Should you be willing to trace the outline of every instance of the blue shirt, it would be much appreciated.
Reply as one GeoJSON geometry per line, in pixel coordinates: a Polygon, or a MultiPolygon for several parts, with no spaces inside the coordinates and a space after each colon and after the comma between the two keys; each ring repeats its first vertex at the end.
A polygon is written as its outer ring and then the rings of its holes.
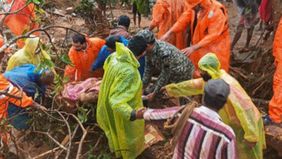
{"type": "MultiPolygon", "coordinates": [[[[103,68],[104,62],[105,62],[107,58],[111,53],[108,49],[108,48],[105,44],[101,49],[99,53],[98,52],[98,56],[94,63],[92,65],[92,71],[94,71],[100,68],[103,68]]],[[[143,57],[139,59],[140,66],[138,70],[139,70],[141,77],[142,78],[144,73],[145,61],[145,57],[143,57]]],[[[128,40],[122,36],[120,36],[120,40],[126,47],[128,44],[128,40]]]]}

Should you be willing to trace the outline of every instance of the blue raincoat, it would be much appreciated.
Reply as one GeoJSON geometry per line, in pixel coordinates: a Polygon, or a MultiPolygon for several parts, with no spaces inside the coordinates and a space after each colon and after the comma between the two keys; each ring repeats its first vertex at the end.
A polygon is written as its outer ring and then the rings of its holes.
{"type": "MultiPolygon", "coordinates": [[[[104,63],[105,62],[107,58],[111,53],[107,48],[108,48],[105,44],[100,51],[96,60],[95,61],[92,65],[92,70],[94,71],[98,69],[103,67],[104,63]]],[[[142,76],[143,78],[145,63],[145,57],[143,57],[139,59],[140,67],[138,69],[142,79],[142,76]]],[[[128,44],[128,40],[122,36],[120,36],[120,40],[126,47],[128,44]]]]}
{"type": "MultiPolygon", "coordinates": [[[[21,87],[26,94],[26,95],[30,97],[35,98],[35,94],[38,93],[39,96],[44,96],[45,90],[45,86],[41,85],[39,81],[42,71],[36,71],[36,67],[32,64],[24,64],[4,73],[4,77],[6,78],[12,83],[17,86],[21,87]]],[[[26,110],[11,103],[10,103],[8,107],[8,116],[10,120],[11,125],[12,125],[17,129],[26,129],[30,126],[27,123],[30,118],[26,110]]]]}

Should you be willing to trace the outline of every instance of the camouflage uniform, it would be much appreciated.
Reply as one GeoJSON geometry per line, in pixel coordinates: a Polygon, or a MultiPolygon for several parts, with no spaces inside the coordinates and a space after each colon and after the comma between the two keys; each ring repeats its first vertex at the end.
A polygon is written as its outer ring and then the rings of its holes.
{"type": "Polygon", "coordinates": [[[154,92],[157,93],[159,92],[160,88],[168,84],[172,83],[176,83],[187,80],[191,79],[194,71],[194,67],[192,63],[182,52],[172,45],[166,42],[160,41],[156,41],[154,45],[155,45],[152,51],[153,52],[148,55],[146,55],[146,60],[144,76],[143,81],[144,86],[148,85],[151,79],[153,70],[157,72],[158,73],[160,73],[157,81],[155,85],[154,92]]]}

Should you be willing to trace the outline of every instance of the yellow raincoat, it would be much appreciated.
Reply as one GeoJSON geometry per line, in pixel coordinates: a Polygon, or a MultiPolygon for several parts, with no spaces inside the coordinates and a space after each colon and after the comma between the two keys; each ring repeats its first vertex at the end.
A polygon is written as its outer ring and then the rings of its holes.
{"type": "Polygon", "coordinates": [[[122,157],[124,159],[133,159],[140,155],[144,148],[144,121],[142,120],[130,121],[130,116],[132,111],[143,107],[142,100],[142,83],[140,75],[138,71],[139,63],[130,50],[120,43],[116,43],[116,53],[114,53],[108,57],[104,65],[104,71],[105,71],[100,89],[97,107],[97,122],[106,134],[111,151],[115,153],[116,157],[122,157]]]}
{"type": "Polygon", "coordinates": [[[11,70],[16,67],[25,64],[31,64],[38,65],[43,57],[44,58],[51,60],[51,58],[45,51],[41,49],[41,52],[37,54],[35,54],[35,53],[40,41],[38,37],[33,37],[35,38],[30,38],[26,39],[25,44],[25,46],[21,49],[17,51],[14,55],[12,55],[8,61],[8,64],[6,70],[7,71],[11,70]]]}
{"type": "MultiPolygon", "coordinates": [[[[263,159],[263,149],[266,147],[265,140],[263,122],[260,113],[256,107],[253,103],[251,99],[236,79],[235,79],[223,70],[220,70],[220,64],[215,54],[210,53],[201,58],[198,64],[200,69],[200,70],[207,71],[212,77],[212,79],[217,79],[221,78],[230,85],[230,94],[228,98],[227,104],[221,109],[219,113],[221,117],[225,123],[232,127],[236,135],[236,139],[239,159],[263,159]],[[252,142],[256,142],[256,144],[252,149],[247,146],[245,141],[252,142]]],[[[204,84],[205,84],[204,80],[201,78],[182,82],[178,84],[173,84],[166,86],[166,90],[170,96],[178,97],[196,95],[203,94],[204,84]]]]}

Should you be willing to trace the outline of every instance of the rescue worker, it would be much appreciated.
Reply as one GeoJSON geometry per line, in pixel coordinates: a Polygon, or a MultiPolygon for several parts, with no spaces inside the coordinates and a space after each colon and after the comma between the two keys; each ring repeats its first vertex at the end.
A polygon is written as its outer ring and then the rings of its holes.
{"type": "Polygon", "coordinates": [[[168,85],[161,90],[165,91],[170,97],[179,97],[196,95],[203,94],[204,87],[206,82],[211,79],[223,79],[226,83],[230,85],[230,94],[228,98],[227,103],[219,112],[220,117],[222,118],[223,122],[230,126],[234,130],[236,138],[239,159],[263,159],[263,150],[266,146],[263,122],[261,115],[259,111],[243,88],[241,86],[238,81],[228,74],[224,70],[220,69],[220,62],[214,53],[209,53],[201,58],[198,65],[201,73],[201,78],[191,80],[183,82],[176,84],[172,84],[168,85]]]}
{"type": "MultiPolygon", "coordinates": [[[[0,34],[0,49],[4,44],[4,40],[2,36],[0,34]]],[[[4,54],[0,52],[0,61],[4,56],[4,54]]]]}
{"type": "Polygon", "coordinates": [[[128,40],[126,39],[122,36],[115,36],[113,35],[108,37],[104,40],[106,41],[104,46],[101,49],[98,54],[97,59],[93,62],[92,67],[92,71],[94,71],[98,69],[103,68],[104,63],[108,56],[112,53],[116,51],[116,42],[118,42],[123,43],[126,47],[128,44],[128,40]]]}
{"type": "Polygon", "coordinates": [[[114,152],[116,158],[130,159],[134,159],[144,151],[144,120],[134,121],[136,116],[132,116],[136,110],[143,107],[142,98],[142,81],[138,69],[139,65],[138,60],[142,55],[146,48],[146,42],[144,38],[140,36],[135,36],[129,41],[128,48],[120,43],[116,43],[116,52],[111,54],[107,59],[104,65],[105,74],[104,74],[99,94],[97,108],[97,122],[101,128],[106,134],[111,152],[114,152]]]}
{"type": "MultiPolygon", "coordinates": [[[[104,63],[108,56],[112,53],[116,51],[116,42],[118,42],[123,43],[126,47],[128,44],[128,40],[126,39],[122,36],[110,36],[106,38],[106,43],[102,48],[99,53],[97,58],[92,65],[92,71],[94,71],[98,69],[103,68],[104,63]]],[[[138,69],[141,76],[141,78],[143,78],[145,63],[145,57],[141,57],[138,61],[140,63],[140,67],[138,69]]]]}
{"type": "MultiPolygon", "coordinates": [[[[154,6],[153,8],[152,19],[151,24],[150,22],[149,30],[153,31],[152,30],[157,27],[158,28],[158,32],[157,37],[158,39],[162,37],[173,25],[182,14],[183,13],[185,8],[185,4],[184,1],[180,0],[158,0],[154,6]]],[[[170,35],[170,36],[167,41],[178,48],[179,49],[183,49],[188,46],[187,45],[186,36],[186,31],[184,32],[174,33],[170,35]]]]}
{"type": "Polygon", "coordinates": [[[269,104],[269,115],[271,120],[275,123],[281,123],[282,121],[282,89],[281,91],[282,85],[282,19],[281,17],[275,36],[273,46],[273,55],[275,59],[275,62],[276,70],[274,74],[273,81],[273,96],[269,104]]]}
{"type": "MultiPolygon", "coordinates": [[[[37,24],[36,21],[36,15],[35,13],[36,7],[33,3],[29,3],[26,7],[27,1],[28,0],[14,0],[16,1],[10,0],[4,0],[5,4],[4,5],[5,10],[7,13],[10,9],[10,13],[11,12],[19,11],[18,12],[17,14],[11,14],[7,16],[1,16],[0,14],[0,21],[2,18],[6,17],[5,18],[4,23],[4,25],[7,26],[12,33],[17,36],[21,35],[26,32],[31,30],[39,28],[38,22],[37,24]],[[13,2],[13,4],[11,7],[11,3],[13,2]]],[[[24,41],[22,40],[18,40],[17,43],[17,44],[21,49],[24,45],[24,41]]],[[[35,33],[33,34],[39,36],[39,32],[35,33]]]]}
{"type": "Polygon", "coordinates": [[[190,6],[182,15],[177,21],[174,25],[160,40],[168,40],[168,39],[172,33],[176,33],[185,31],[190,24],[191,32],[191,46],[182,50],[185,55],[191,60],[196,68],[195,75],[197,77],[199,77],[199,73],[197,64],[201,57],[202,57],[208,52],[215,52],[217,55],[224,70],[229,71],[230,50],[230,39],[228,23],[228,16],[225,7],[221,4],[215,0],[187,0],[187,2],[190,6]]]}
{"type": "Polygon", "coordinates": [[[98,38],[92,38],[84,37],[86,36],[79,34],[77,34],[72,37],[73,42],[72,46],[68,54],[69,57],[71,62],[72,62],[73,66],[69,65],[66,66],[64,76],[68,78],[70,82],[71,81],[82,81],[88,78],[93,77],[102,77],[103,73],[103,71],[102,70],[98,70],[93,73],[91,70],[92,63],[96,60],[97,57],[99,52],[104,45],[105,44],[105,40],[98,38]]]}
{"type": "MultiPolygon", "coordinates": [[[[8,116],[8,107],[9,103],[11,103],[18,107],[25,109],[25,108],[29,107],[33,107],[37,109],[44,110],[46,110],[46,108],[33,101],[31,97],[29,97],[16,86],[10,82],[1,74],[0,77],[0,87],[1,93],[0,99],[1,103],[0,108],[0,120],[2,124],[7,125],[9,124],[9,120],[5,120],[8,116]]],[[[4,130],[2,129],[1,128],[0,136],[2,141],[7,144],[9,141],[9,129],[4,130]]]]}
{"type": "Polygon", "coordinates": [[[152,101],[159,92],[162,87],[170,83],[180,82],[191,79],[194,71],[194,67],[191,61],[179,50],[174,46],[166,42],[156,40],[154,35],[151,31],[147,30],[141,30],[136,34],[144,37],[147,43],[146,52],[145,68],[143,80],[144,88],[145,89],[147,88],[151,80],[153,73],[153,69],[158,76],[158,78],[156,82],[153,87],[153,90],[148,92],[149,94],[143,99],[150,101],[152,101]]]}
{"type": "Polygon", "coordinates": [[[40,39],[37,37],[30,37],[32,38],[28,38],[25,40],[25,44],[23,48],[19,50],[14,54],[12,55],[8,61],[7,67],[6,70],[7,71],[11,70],[16,67],[25,64],[29,64],[38,65],[43,59],[51,60],[51,57],[42,49],[41,48],[40,43],[40,39]]]}
{"type": "Polygon", "coordinates": [[[111,30],[110,29],[110,34],[108,35],[113,36],[122,36],[127,39],[130,39],[131,37],[130,33],[128,32],[130,24],[130,18],[126,15],[121,15],[118,20],[118,26],[115,28],[111,30]]]}
{"type": "Polygon", "coordinates": [[[238,159],[238,155],[236,149],[236,138],[234,132],[231,127],[224,123],[218,113],[223,108],[227,101],[230,90],[229,86],[223,79],[218,79],[214,80],[209,80],[205,86],[203,91],[202,104],[198,106],[198,103],[192,102],[187,105],[179,107],[171,107],[163,109],[155,109],[137,110],[136,113],[137,119],[144,119],[147,121],[158,121],[169,120],[174,122],[165,122],[165,128],[171,128],[173,136],[171,143],[172,147],[174,150],[172,159],[197,159],[195,158],[204,159],[238,159]]]}
{"type": "Polygon", "coordinates": [[[2,36],[0,34],[0,49],[4,44],[4,40],[2,36]]]}
{"type": "MultiPolygon", "coordinates": [[[[35,101],[39,102],[40,101],[44,101],[46,88],[49,85],[53,83],[54,79],[54,74],[52,71],[46,70],[40,69],[42,70],[36,70],[36,66],[31,64],[24,64],[4,73],[3,76],[9,81],[18,86],[22,88],[23,92],[29,97],[30,97],[35,101]]],[[[19,107],[12,103],[9,103],[8,110],[9,121],[11,125],[13,125],[14,128],[19,129],[25,129],[29,128],[29,124],[28,121],[30,120],[30,116],[29,116],[27,111],[23,108],[19,107]]]]}

